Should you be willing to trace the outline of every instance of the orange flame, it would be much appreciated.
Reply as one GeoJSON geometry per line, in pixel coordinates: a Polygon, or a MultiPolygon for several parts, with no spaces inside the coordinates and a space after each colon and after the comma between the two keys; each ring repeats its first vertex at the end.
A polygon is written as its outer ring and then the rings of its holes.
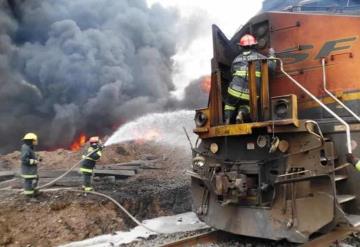
{"type": "Polygon", "coordinates": [[[85,135],[86,134],[81,133],[78,138],[75,139],[71,145],[70,148],[71,151],[76,151],[80,150],[81,147],[86,143],[86,139],[87,139],[85,135]]]}
{"type": "Polygon", "coordinates": [[[204,76],[201,82],[201,88],[204,93],[209,93],[211,88],[211,77],[209,76],[204,76]]]}

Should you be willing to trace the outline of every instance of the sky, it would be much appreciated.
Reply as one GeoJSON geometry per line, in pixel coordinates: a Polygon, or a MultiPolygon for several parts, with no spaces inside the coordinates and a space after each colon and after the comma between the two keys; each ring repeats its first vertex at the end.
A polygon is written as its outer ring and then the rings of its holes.
{"type": "Polygon", "coordinates": [[[208,75],[211,73],[210,60],[212,56],[211,24],[215,24],[220,27],[227,37],[231,38],[234,33],[253,16],[260,11],[263,0],[253,0],[249,1],[241,0],[224,0],[220,1],[198,0],[146,0],[150,6],[155,3],[159,3],[164,6],[177,8],[183,20],[186,21],[197,19],[202,22],[203,34],[195,39],[186,49],[179,48],[177,54],[173,57],[175,64],[175,72],[173,75],[173,80],[176,87],[175,96],[181,97],[183,90],[188,84],[192,80],[196,79],[203,75],[208,75]]]}

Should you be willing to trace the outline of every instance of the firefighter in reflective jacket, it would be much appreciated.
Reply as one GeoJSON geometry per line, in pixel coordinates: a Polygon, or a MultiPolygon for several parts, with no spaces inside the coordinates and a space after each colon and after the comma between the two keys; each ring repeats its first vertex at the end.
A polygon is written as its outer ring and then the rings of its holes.
{"type": "MultiPolygon", "coordinates": [[[[228,87],[227,92],[227,96],[225,99],[224,116],[225,120],[225,124],[230,124],[235,122],[246,122],[250,120],[249,115],[250,111],[249,102],[248,72],[248,62],[254,60],[263,59],[267,58],[261,54],[260,54],[255,51],[255,46],[257,43],[256,39],[251,35],[247,34],[240,38],[239,44],[242,48],[241,54],[237,56],[234,60],[232,64],[232,70],[233,78],[228,87]]],[[[256,72],[257,84],[260,85],[261,74],[260,67],[260,63],[256,63],[256,72]]]]}
{"type": "Polygon", "coordinates": [[[21,150],[21,169],[22,175],[21,175],[24,179],[24,194],[29,197],[33,197],[35,195],[38,182],[37,165],[41,159],[37,157],[34,151],[34,146],[37,145],[38,141],[37,135],[33,133],[28,133],[22,138],[23,144],[21,150]]]}
{"type": "Polygon", "coordinates": [[[102,151],[103,147],[99,138],[99,137],[95,136],[90,138],[89,143],[90,141],[90,146],[85,153],[82,158],[81,166],[80,171],[83,175],[83,187],[84,191],[91,191],[93,190],[92,185],[92,178],[93,170],[97,161],[99,160],[102,154],[102,151]]]}

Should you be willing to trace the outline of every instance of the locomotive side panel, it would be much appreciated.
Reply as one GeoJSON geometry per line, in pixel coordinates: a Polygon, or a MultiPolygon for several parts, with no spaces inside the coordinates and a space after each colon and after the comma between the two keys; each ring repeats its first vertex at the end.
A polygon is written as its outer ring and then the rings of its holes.
{"type": "MultiPolygon", "coordinates": [[[[274,48],[278,52],[278,56],[284,60],[286,70],[297,80],[311,92],[328,104],[335,102],[325,94],[323,88],[323,79],[321,59],[326,58],[326,72],[328,89],[341,99],[347,103],[355,112],[360,113],[358,104],[356,103],[360,98],[360,70],[358,69],[360,65],[360,43],[359,39],[360,29],[360,18],[352,16],[329,15],[296,13],[272,13],[269,16],[272,31],[270,36],[271,40],[270,46],[274,48]]],[[[319,108],[319,106],[300,90],[290,83],[287,79],[279,74],[271,79],[270,85],[271,95],[276,96],[292,93],[297,95],[299,100],[299,110],[308,109],[319,108]]],[[[321,111],[311,115],[313,116],[330,117],[321,111]]],[[[341,115],[348,115],[345,111],[335,107],[334,109],[341,115]]]]}

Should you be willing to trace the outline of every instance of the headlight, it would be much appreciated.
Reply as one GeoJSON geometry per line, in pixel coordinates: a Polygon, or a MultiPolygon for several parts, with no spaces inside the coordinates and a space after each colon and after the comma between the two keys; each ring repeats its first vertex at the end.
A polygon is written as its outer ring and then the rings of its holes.
{"type": "Polygon", "coordinates": [[[212,143],[210,146],[210,151],[214,154],[216,154],[218,152],[219,148],[217,144],[216,143],[212,143]]]}
{"type": "Polygon", "coordinates": [[[281,99],[283,100],[278,100],[275,104],[275,113],[278,119],[282,119],[287,118],[289,111],[288,101],[281,99]]]}
{"type": "Polygon", "coordinates": [[[208,119],[206,115],[205,114],[205,113],[198,111],[200,112],[196,112],[195,117],[195,123],[197,127],[203,127],[206,123],[208,119]]]}

